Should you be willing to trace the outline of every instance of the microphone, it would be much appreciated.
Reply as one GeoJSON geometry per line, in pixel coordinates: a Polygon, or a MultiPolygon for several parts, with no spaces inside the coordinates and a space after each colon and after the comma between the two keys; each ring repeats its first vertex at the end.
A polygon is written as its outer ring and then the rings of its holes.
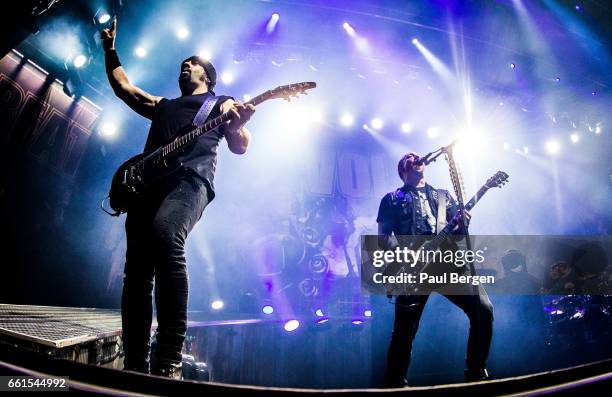
{"type": "Polygon", "coordinates": [[[456,139],[447,146],[441,148],[429,153],[423,157],[420,158],[413,162],[413,164],[418,166],[423,165],[427,165],[434,161],[443,153],[450,150],[450,148],[451,148],[458,143],[459,139],[456,139]]]}

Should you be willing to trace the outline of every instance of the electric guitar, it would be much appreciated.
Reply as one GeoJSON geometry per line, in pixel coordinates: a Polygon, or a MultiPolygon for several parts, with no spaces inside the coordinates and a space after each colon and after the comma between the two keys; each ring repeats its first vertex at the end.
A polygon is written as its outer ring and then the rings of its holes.
{"type": "MultiPolygon", "coordinates": [[[[459,222],[459,218],[453,218],[439,233],[429,240],[416,247],[410,247],[410,249],[416,252],[421,250],[426,251],[434,251],[440,248],[444,244],[449,241],[449,237],[459,222]]],[[[479,201],[489,189],[497,187],[500,188],[508,182],[509,175],[502,171],[498,171],[490,178],[486,182],[468,202],[464,206],[465,211],[470,211],[479,201]]],[[[418,277],[418,273],[422,273],[429,268],[435,267],[436,263],[418,262],[415,264],[395,263],[388,264],[384,271],[384,275],[391,275],[395,276],[403,273],[414,274],[418,277]]],[[[422,294],[426,288],[420,287],[418,283],[404,283],[402,284],[385,284],[388,295],[422,294]]]]}
{"type": "MultiPolygon", "coordinates": [[[[102,209],[112,216],[117,216],[127,211],[134,200],[147,186],[159,179],[179,170],[182,165],[175,159],[193,142],[203,135],[212,131],[232,119],[232,114],[227,112],[175,138],[170,142],[158,148],[142,153],[131,158],[122,164],[116,172],[113,177],[109,194],[101,203],[102,209]],[[108,199],[114,213],[104,209],[104,202],[108,199]]],[[[298,83],[280,86],[259,95],[246,102],[245,105],[251,104],[256,106],[268,100],[280,98],[290,101],[292,97],[296,97],[302,94],[307,94],[307,90],[315,88],[316,82],[302,82],[298,83]]]]}

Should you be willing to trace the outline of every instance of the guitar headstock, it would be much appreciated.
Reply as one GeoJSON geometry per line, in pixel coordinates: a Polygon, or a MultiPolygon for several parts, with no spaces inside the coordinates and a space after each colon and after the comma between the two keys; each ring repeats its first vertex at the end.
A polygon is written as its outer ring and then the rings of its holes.
{"type": "Polygon", "coordinates": [[[485,184],[486,187],[491,188],[498,187],[502,188],[501,187],[508,182],[509,178],[508,174],[502,171],[498,171],[490,178],[489,178],[485,184]]]}
{"type": "Polygon", "coordinates": [[[269,91],[268,90],[269,99],[278,98],[284,99],[288,101],[301,95],[308,95],[307,91],[316,87],[316,82],[301,82],[287,85],[279,86],[269,91]]]}

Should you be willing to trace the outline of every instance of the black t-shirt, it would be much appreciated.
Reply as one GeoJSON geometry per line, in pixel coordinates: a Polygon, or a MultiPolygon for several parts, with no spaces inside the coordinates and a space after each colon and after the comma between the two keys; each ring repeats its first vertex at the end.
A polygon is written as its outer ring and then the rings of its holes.
{"type": "MultiPolygon", "coordinates": [[[[164,98],[157,104],[146,144],[145,150],[153,149],[168,143],[178,135],[185,133],[194,128],[193,120],[206,98],[211,94],[205,93],[203,94],[185,96],[173,99],[164,98]]],[[[177,158],[182,163],[184,169],[193,171],[204,181],[208,189],[209,200],[214,199],[214,175],[216,167],[218,146],[223,137],[222,133],[217,129],[200,136],[194,143],[188,145],[184,153],[177,158]]],[[[232,98],[228,96],[219,96],[217,101],[207,120],[211,120],[221,114],[220,105],[227,100],[232,98]]]]}

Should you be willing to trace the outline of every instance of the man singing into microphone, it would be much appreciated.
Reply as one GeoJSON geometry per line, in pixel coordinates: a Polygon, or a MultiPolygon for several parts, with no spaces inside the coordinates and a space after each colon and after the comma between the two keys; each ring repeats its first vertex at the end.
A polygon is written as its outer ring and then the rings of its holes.
{"type": "MultiPolygon", "coordinates": [[[[381,201],[377,218],[379,233],[386,250],[391,246],[390,235],[432,235],[436,233],[437,217],[442,216],[448,220],[463,215],[458,210],[454,198],[445,190],[437,190],[425,182],[424,173],[425,166],[417,154],[409,153],[398,162],[398,173],[405,185],[385,195],[381,201]],[[446,210],[444,214],[438,214],[439,195],[446,196],[446,210]]],[[[412,344],[418,329],[420,319],[429,295],[401,295],[396,298],[394,327],[388,352],[385,382],[385,387],[402,387],[407,384],[405,377],[410,363],[412,344]]],[[[479,295],[470,294],[462,295],[445,295],[445,297],[464,311],[468,317],[470,322],[465,374],[466,381],[484,380],[489,377],[485,367],[492,335],[493,313],[492,305],[483,287],[479,285],[479,295]]],[[[469,222],[470,214],[464,211],[465,220],[469,222]]],[[[462,230],[458,230],[454,233],[463,234],[462,230]]]]}

